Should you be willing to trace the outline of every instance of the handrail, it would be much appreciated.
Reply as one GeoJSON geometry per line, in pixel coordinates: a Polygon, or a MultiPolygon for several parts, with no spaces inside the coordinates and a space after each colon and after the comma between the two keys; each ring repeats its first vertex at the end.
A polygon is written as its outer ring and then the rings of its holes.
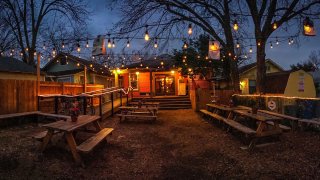
{"type": "Polygon", "coordinates": [[[114,87],[98,90],[88,92],[79,94],[77,95],[67,95],[55,94],[39,95],[39,97],[44,97],[42,98],[49,97],[58,97],[56,96],[63,97],[71,98],[76,97],[93,97],[108,94],[115,92],[122,92],[126,95],[128,95],[131,90],[132,92],[133,88],[131,86],[127,88],[127,90],[123,89],[125,88],[114,87]],[[101,93],[91,94],[95,92],[99,92],[101,93]]]}

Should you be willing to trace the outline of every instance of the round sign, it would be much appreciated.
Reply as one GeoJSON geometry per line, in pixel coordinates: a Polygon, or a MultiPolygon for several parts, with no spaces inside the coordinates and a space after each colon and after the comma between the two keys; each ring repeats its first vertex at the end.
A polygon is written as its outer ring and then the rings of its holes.
{"type": "Polygon", "coordinates": [[[268,108],[271,110],[275,110],[277,106],[276,107],[276,102],[272,100],[270,101],[268,101],[268,108]]]}

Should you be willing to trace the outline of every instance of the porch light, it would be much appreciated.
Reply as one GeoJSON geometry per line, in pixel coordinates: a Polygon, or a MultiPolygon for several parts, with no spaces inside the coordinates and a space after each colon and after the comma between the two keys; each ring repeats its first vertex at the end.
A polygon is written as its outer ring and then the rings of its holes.
{"type": "Polygon", "coordinates": [[[192,24],[189,24],[188,29],[188,33],[190,36],[193,32],[192,28],[192,24]]]}
{"type": "Polygon", "coordinates": [[[314,36],[316,35],[313,22],[308,18],[310,17],[306,17],[304,21],[303,22],[303,34],[306,36],[314,36]]]}
{"type": "Polygon", "coordinates": [[[136,75],[139,75],[139,71],[138,72],[137,70],[136,75]]]}
{"type": "Polygon", "coordinates": [[[171,74],[174,74],[176,72],[173,70],[172,69],[171,74]]]}

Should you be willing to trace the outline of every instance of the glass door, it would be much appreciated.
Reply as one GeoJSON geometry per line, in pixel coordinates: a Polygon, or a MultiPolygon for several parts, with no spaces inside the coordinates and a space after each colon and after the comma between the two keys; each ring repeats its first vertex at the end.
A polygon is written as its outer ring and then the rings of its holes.
{"type": "Polygon", "coordinates": [[[164,75],[156,75],[155,82],[155,91],[157,96],[168,95],[175,95],[175,85],[174,76],[164,75]]]}

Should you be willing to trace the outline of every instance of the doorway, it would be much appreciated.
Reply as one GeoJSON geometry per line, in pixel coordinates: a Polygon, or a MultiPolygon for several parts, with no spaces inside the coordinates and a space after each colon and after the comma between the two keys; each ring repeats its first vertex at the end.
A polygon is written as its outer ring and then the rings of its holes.
{"type": "Polygon", "coordinates": [[[156,75],[155,78],[155,92],[156,96],[173,95],[175,95],[175,80],[174,76],[166,75],[156,75]]]}

